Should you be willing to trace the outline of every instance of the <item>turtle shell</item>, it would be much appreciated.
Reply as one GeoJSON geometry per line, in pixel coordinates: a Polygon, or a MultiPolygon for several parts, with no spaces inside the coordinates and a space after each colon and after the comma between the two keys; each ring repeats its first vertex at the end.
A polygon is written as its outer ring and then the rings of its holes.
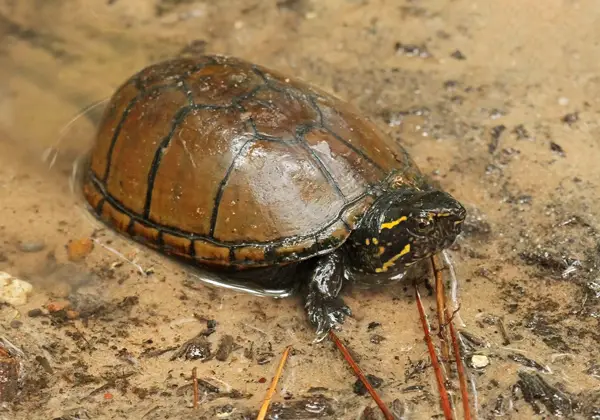
{"type": "Polygon", "coordinates": [[[417,184],[422,177],[405,150],[345,102],[304,82],[240,59],[221,56],[204,56],[193,58],[179,58],[149,66],[132,77],[115,92],[106,109],[87,163],[83,187],[84,196],[98,217],[114,229],[163,252],[205,265],[238,268],[261,267],[298,261],[331,251],[343,243],[375,198],[377,190],[406,183],[417,184]]]}

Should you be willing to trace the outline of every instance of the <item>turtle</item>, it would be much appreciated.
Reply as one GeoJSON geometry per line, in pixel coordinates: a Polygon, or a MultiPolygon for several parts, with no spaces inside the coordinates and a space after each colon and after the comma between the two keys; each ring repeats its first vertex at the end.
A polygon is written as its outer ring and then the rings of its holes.
{"type": "Polygon", "coordinates": [[[298,285],[302,292],[307,318],[319,335],[341,326],[352,312],[340,295],[345,283],[381,284],[403,278],[413,265],[451,246],[461,232],[466,211],[462,204],[423,175],[404,147],[353,105],[301,79],[237,57],[216,54],[191,57],[175,57],[146,66],[118,87],[108,102],[84,167],[82,191],[89,208],[105,225],[162,254],[244,283],[265,286],[298,285]]]}

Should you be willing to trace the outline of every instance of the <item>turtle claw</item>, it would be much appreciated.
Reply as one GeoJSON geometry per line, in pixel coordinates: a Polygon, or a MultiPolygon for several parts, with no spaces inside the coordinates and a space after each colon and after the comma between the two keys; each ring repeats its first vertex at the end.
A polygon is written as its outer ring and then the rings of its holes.
{"type": "Polygon", "coordinates": [[[320,295],[316,294],[308,297],[306,307],[310,323],[315,327],[319,342],[328,334],[330,329],[338,329],[344,322],[347,316],[351,316],[353,311],[345,304],[341,298],[325,298],[320,295]]]}

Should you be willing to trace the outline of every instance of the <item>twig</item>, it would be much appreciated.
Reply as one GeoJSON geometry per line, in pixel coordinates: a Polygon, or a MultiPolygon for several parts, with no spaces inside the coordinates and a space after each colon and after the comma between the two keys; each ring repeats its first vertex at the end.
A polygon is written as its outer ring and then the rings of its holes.
{"type": "Polygon", "coordinates": [[[84,334],[80,331],[74,321],[72,324],[71,324],[76,331],[81,337],[85,342],[87,344],[89,353],[91,354],[93,350],[93,349],[90,343],[86,338],[84,334]]]}
{"type": "MultiPolygon", "coordinates": [[[[456,274],[455,269],[455,265],[452,257],[449,250],[443,250],[441,253],[442,260],[444,265],[447,269],[450,280],[450,297],[453,304],[455,308],[459,308],[458,299],[458,295],[459,283],[456,274]]],[[[456,322],[462,327],[466,326],[461,317],[459,311],[455,315],[456,322]]]]}
{"type": "Polygon", "coordinates": [[[479,404],[478,393],[475,379],[473,375],[469,373],[469,382],[470,382],[473,399],[473,405],[475,413],[475,418],[479,418],[479,404]]]}
{"type": "Polygon", "coordinates": [[[198,408],[199,394],[198,382],[197,373],[197,369],[195,366],[192,370],[193,390],[193,395],[194,393],[193,400],[193,408],[196,409],[198,408]]]}
{"type": "Polygon", "coordinates": [[[8,340],[8,338],[2,335],[0,335],[0,349],[5,348],[8,353],[12,356],[17,356],[21,358],[24,358],[25,356],[24,352],[18,347],[8,340]]]}
{"type": "MultiPolygon", "coordinates": [[[[446,317],[446,321],[449,328],[453,349],[455,356],[458,374],[459,378],[462,402],[465,420],[470,420],[471,418],[468,394],[466,379],[466,377],[456,333],[453,323],[453,318],[458,311],[458,307],[453,313],[450,313],[450,308],[444,303],[444,309],[446,317]]],[[[432,257],[432,263],[433,269],[436,274],[436,282],[442,284],[441,277],[442,269],[438,267],[438,262],[436,258],[432,257]],[[437,282],[438,272],[439,274],[440,280],[437,282]]]]}
{"type": "Polygon", "coordinates": [[[268,336],[268,334],[267,332],[256,327],[242,322],[241,325],[242,325],[246,327],[256,331],[266,336],[268,336]]]}
{"type": "Polygon", "coordinates": [[[157,405],[158,406],[155,406],[146,412],[141,418],[143,419],[147,417],[148,416],[153,413],[161,407],[157,405]]]}
{"type": "Polygon", "coordinates": [[[265,417],[278,382],[282,374],[285,364],[287,360],[292,347],[291,346],[287,346],[282,356],[274,377],[268,390],[258,415],[257,420],[264,420],[265,417]]]}
{"type": "MultiPolygon", "coordinates": [[[[469,400],[467,387],[466,378],[463,362],[455,330],[451,319],[448,324],[449,326],[452,344],[455,355],[456,362],[460,385],[461,395],[464,413],[465,420],[470,420],[471,418],[469,400]]],[[[449,310],[446,306],[446,317],[450,318],[449,310]]]]}
{"type": "Polygon", "coordinates": [[[394,420],[394,417],[383,401],[382,401],[377,393],[365,376],[360,368],[352,358],[346,347],[332,330],[329,330],[329,336],[338,348],[357,376],[363,384],[384,415],[387,420],[394,420]]]}
{"type": "Polygon", "coordinates": [[[497,324],[500,330],[503,340],[502,344],[503,346],[507,346],[511,344],[511,342],[506,329],[502,318],[497,318],[497,324]]]}
{"type": "Polygon", "coordinates": [[[438,336],[441,342],[442,363],[448,375],[450,375],[450,370],[447,364],[450,359],[450,355],[446,325],[449,320],[444,319],[446,304],[444,283],[443,283],[442,270],[437,262],[436,256],[435,255],[431,257],[432,268],[434,273],[435,282],[437,313],[439,329],[438,336]]]}
{"type": "Polygon", "coordinates": [[[439,392],[441,400],[441,404],[444,414],[446,420],[452,420],[452,410],[451,408],[448,394],[444,384],[444,379],[432,341],[428,324],[418,288],[415,283],[416,301],[420,316],[421,321],[425,336],[425,338],[436,377],[439,392]]]}
{"type": "Polygon", "coordinates": [[[129,263],[135,267],[143,276],[147,275],[143,268],[138,264],[132,260],[130,260],[121,253],[115,249],[109,246],[104,244],[95,238],[92,238],[93,241],[105,249],[114,254],[123,260],[129,263]]]}

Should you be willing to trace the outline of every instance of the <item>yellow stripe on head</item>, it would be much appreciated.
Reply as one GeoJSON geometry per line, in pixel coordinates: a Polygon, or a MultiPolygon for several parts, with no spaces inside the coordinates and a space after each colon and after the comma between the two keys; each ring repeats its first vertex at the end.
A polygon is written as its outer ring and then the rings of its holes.
{"type": "Polygon", "coordinates": [[[380,225],[380,231],[384,229],[391,229],[404,221],[408,220],[406,216],[403,216],[398,219],[388,222],[384,223],[380,225]]]}
{"type": "Polygon", "coordinates": [[[392,258],[385,262],[381,268],[376,268],[376,273],[387,272],[389,268],[393,266],[398,259],[409,252],[410,252],[410,244],[407,244],[400,253],[393,256],[392,258]]]}

